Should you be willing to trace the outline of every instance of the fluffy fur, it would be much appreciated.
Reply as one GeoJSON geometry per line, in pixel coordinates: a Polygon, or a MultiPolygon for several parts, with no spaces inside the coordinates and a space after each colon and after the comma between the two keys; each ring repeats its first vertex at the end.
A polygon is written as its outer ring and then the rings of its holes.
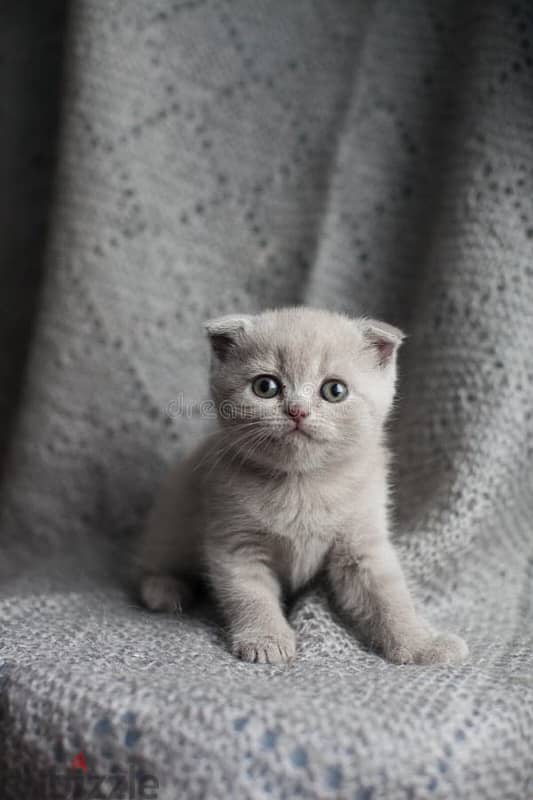
{"type": "Polygon", "coordinates": [[[384,442],[384,425],[394,399],[397,351],[403,337],[400,331],[384,323],[298,307],[267,312],[254,316],[225,317],[206,324],[212,350],[211,391],[219,413],[219,430],[172,472],[149,519],[139,554],[142,566],[141,596],[150,609],[181,609],[192,599],[191,580],[206,575],[226,620],[232,653],[248,661],[278,663],[293,659],[297,642],[283,610],[283,599],[309,582],[319,571],[325,574],[337,605],[371,645],[392,662],[425,664],[458,663],[467,656],[467,645],[457,636],[435,632],[416,612],[396,554],[389,541],[387,483],[388,452],[384,442]],[[263,374],[279,381],[279,394],[267,398],[254,394],[254,380],[263,374]],[[339,402],[328,402],[321,388],[326,380],[340,381],[347,387],[347,396],[339,402]]]}

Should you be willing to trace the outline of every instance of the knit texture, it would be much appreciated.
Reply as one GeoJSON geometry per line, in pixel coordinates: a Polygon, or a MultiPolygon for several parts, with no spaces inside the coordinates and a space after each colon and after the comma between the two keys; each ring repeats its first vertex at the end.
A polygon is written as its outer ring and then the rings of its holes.
{"type": "Polygon", "coordinates": [[[528,2],[281,0],[76,0],[71,11],[55,198],[51,211],[45,275],[19,412],[3,477],[1,504],[0,779],[5,800],[68,796],[75,779],[88,792],[91,773],[105,778],[109,797],[114,773],[133,783],[156,778],[159,798],[293,798],[521,800],[533,796],[533,533],[533,354],[533,16],[528,2]],[[365,650],[329,609],[320,589],[299,599],[290,616],[298,635],[298,659],[288,669],[239,663],[227,651],[222,629],[208,607],[184,617],[153,615],[139,608],[124,582],[135,534],[168,464],[197,442],[211,421],[203,414],[209,356],[201,325],[209,316],[300,303],[386,319],[409,333],[401,353],[399,402],[390,432],[395,455],[395,540],[421,609],[435,625],[463,635],[472,650],[469,663],[457,668],[398,667],[365,650]]]}

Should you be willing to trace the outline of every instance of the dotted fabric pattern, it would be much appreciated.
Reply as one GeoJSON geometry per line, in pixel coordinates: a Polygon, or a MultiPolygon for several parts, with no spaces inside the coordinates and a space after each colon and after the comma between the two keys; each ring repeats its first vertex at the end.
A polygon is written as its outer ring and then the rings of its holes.
{"type": "Polygon", "coordinates": [[[533,648],[531,599],[533,592],[533,355],[533,17],[529,3],[307,0],[250,3],[243,0],[77,0],[71,12],[57,179],[42,291],[23,397],[3,480],[1,502],[0,775],[5,799],[42,798],[53,781],[56,797],[68,796],[68,781],[100,776],[110,792],[114,775],[157,778],[159,798],[349,798],[353,800],[469,799],[520,800],[533,796],[533,648]],[[121,579],[130,562],[132,538],[168,463],[197,442],[210,423],[203,412],[209,351],[202,334],[202,320],[217,314],[289,304],[305,303],[385,318],[410,334],[402,352],[399,401],[392,427],[396,505],[395,539],[421,608],[435,624],[465,636],[472,658],[459,668],[397,667],[366,651],[330,611],[320,590],[298,600],[290,615],[299,637],[297,660],[289,669],[240,664],[226,652],[223,632],[208,608],[180,618],[139,610],[121,579]]]}

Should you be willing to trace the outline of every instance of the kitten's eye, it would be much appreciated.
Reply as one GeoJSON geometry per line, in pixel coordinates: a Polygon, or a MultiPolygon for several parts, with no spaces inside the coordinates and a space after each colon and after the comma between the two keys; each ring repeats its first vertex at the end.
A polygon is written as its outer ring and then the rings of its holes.
{"type": "Polygon", "coordinates": [[[346,385],[340,381],[334,380],[329,380],[322,384],[320,392],[323,398],[327,401],[332,403],[336,403],[345,399],[348,393],[348,389],[346,385]]]}
{"type": "Polygon", "coordinates": [[[252,389],[257,396],[264,399],[269,399],[278,395],[281,390],[281,383],[275,378],[268,375],[261,375],[254,379],[252,385],[252,389]]]}

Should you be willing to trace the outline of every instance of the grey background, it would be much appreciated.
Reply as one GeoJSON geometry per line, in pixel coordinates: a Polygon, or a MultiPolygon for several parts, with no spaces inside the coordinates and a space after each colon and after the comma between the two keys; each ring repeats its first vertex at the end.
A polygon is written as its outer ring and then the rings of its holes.
{"type": "Polygon", "coordinates": [[[51,770],[61,773],[80,749],[98,775],[132,765],[159,777],[160,797],[523,798],[531,793],[532,686],[531,681],[532,502],[533,120],[532,13],[527,3],[243,1],[78,2],[71,5],[8,4],[2,12],[2,188],[0,358],[2,381],[1,605],[2,769],[6,797],[42,797],[51,770]],[[169,404],[182,394],[195,408],[206,397],[207,346],[200,331],[207,316],[299,302],[384,317],[410,334],[401,358],[400,402],[391,432],[395,450],[396,540],[420,604],[435,623],[464,635],[472,650],[471,662],[460,668],[398,668],[366,653],[327,608],[319,592],[298,601],[291,618],[299,634],[298,661],[288,670],[237,664],[225,650],[223,633],[207,608],[184,620],[150,615],[138,608],[124,583],[133,537],[167,463],[199,439],[207,420],[168,414],[169,404]]]}

